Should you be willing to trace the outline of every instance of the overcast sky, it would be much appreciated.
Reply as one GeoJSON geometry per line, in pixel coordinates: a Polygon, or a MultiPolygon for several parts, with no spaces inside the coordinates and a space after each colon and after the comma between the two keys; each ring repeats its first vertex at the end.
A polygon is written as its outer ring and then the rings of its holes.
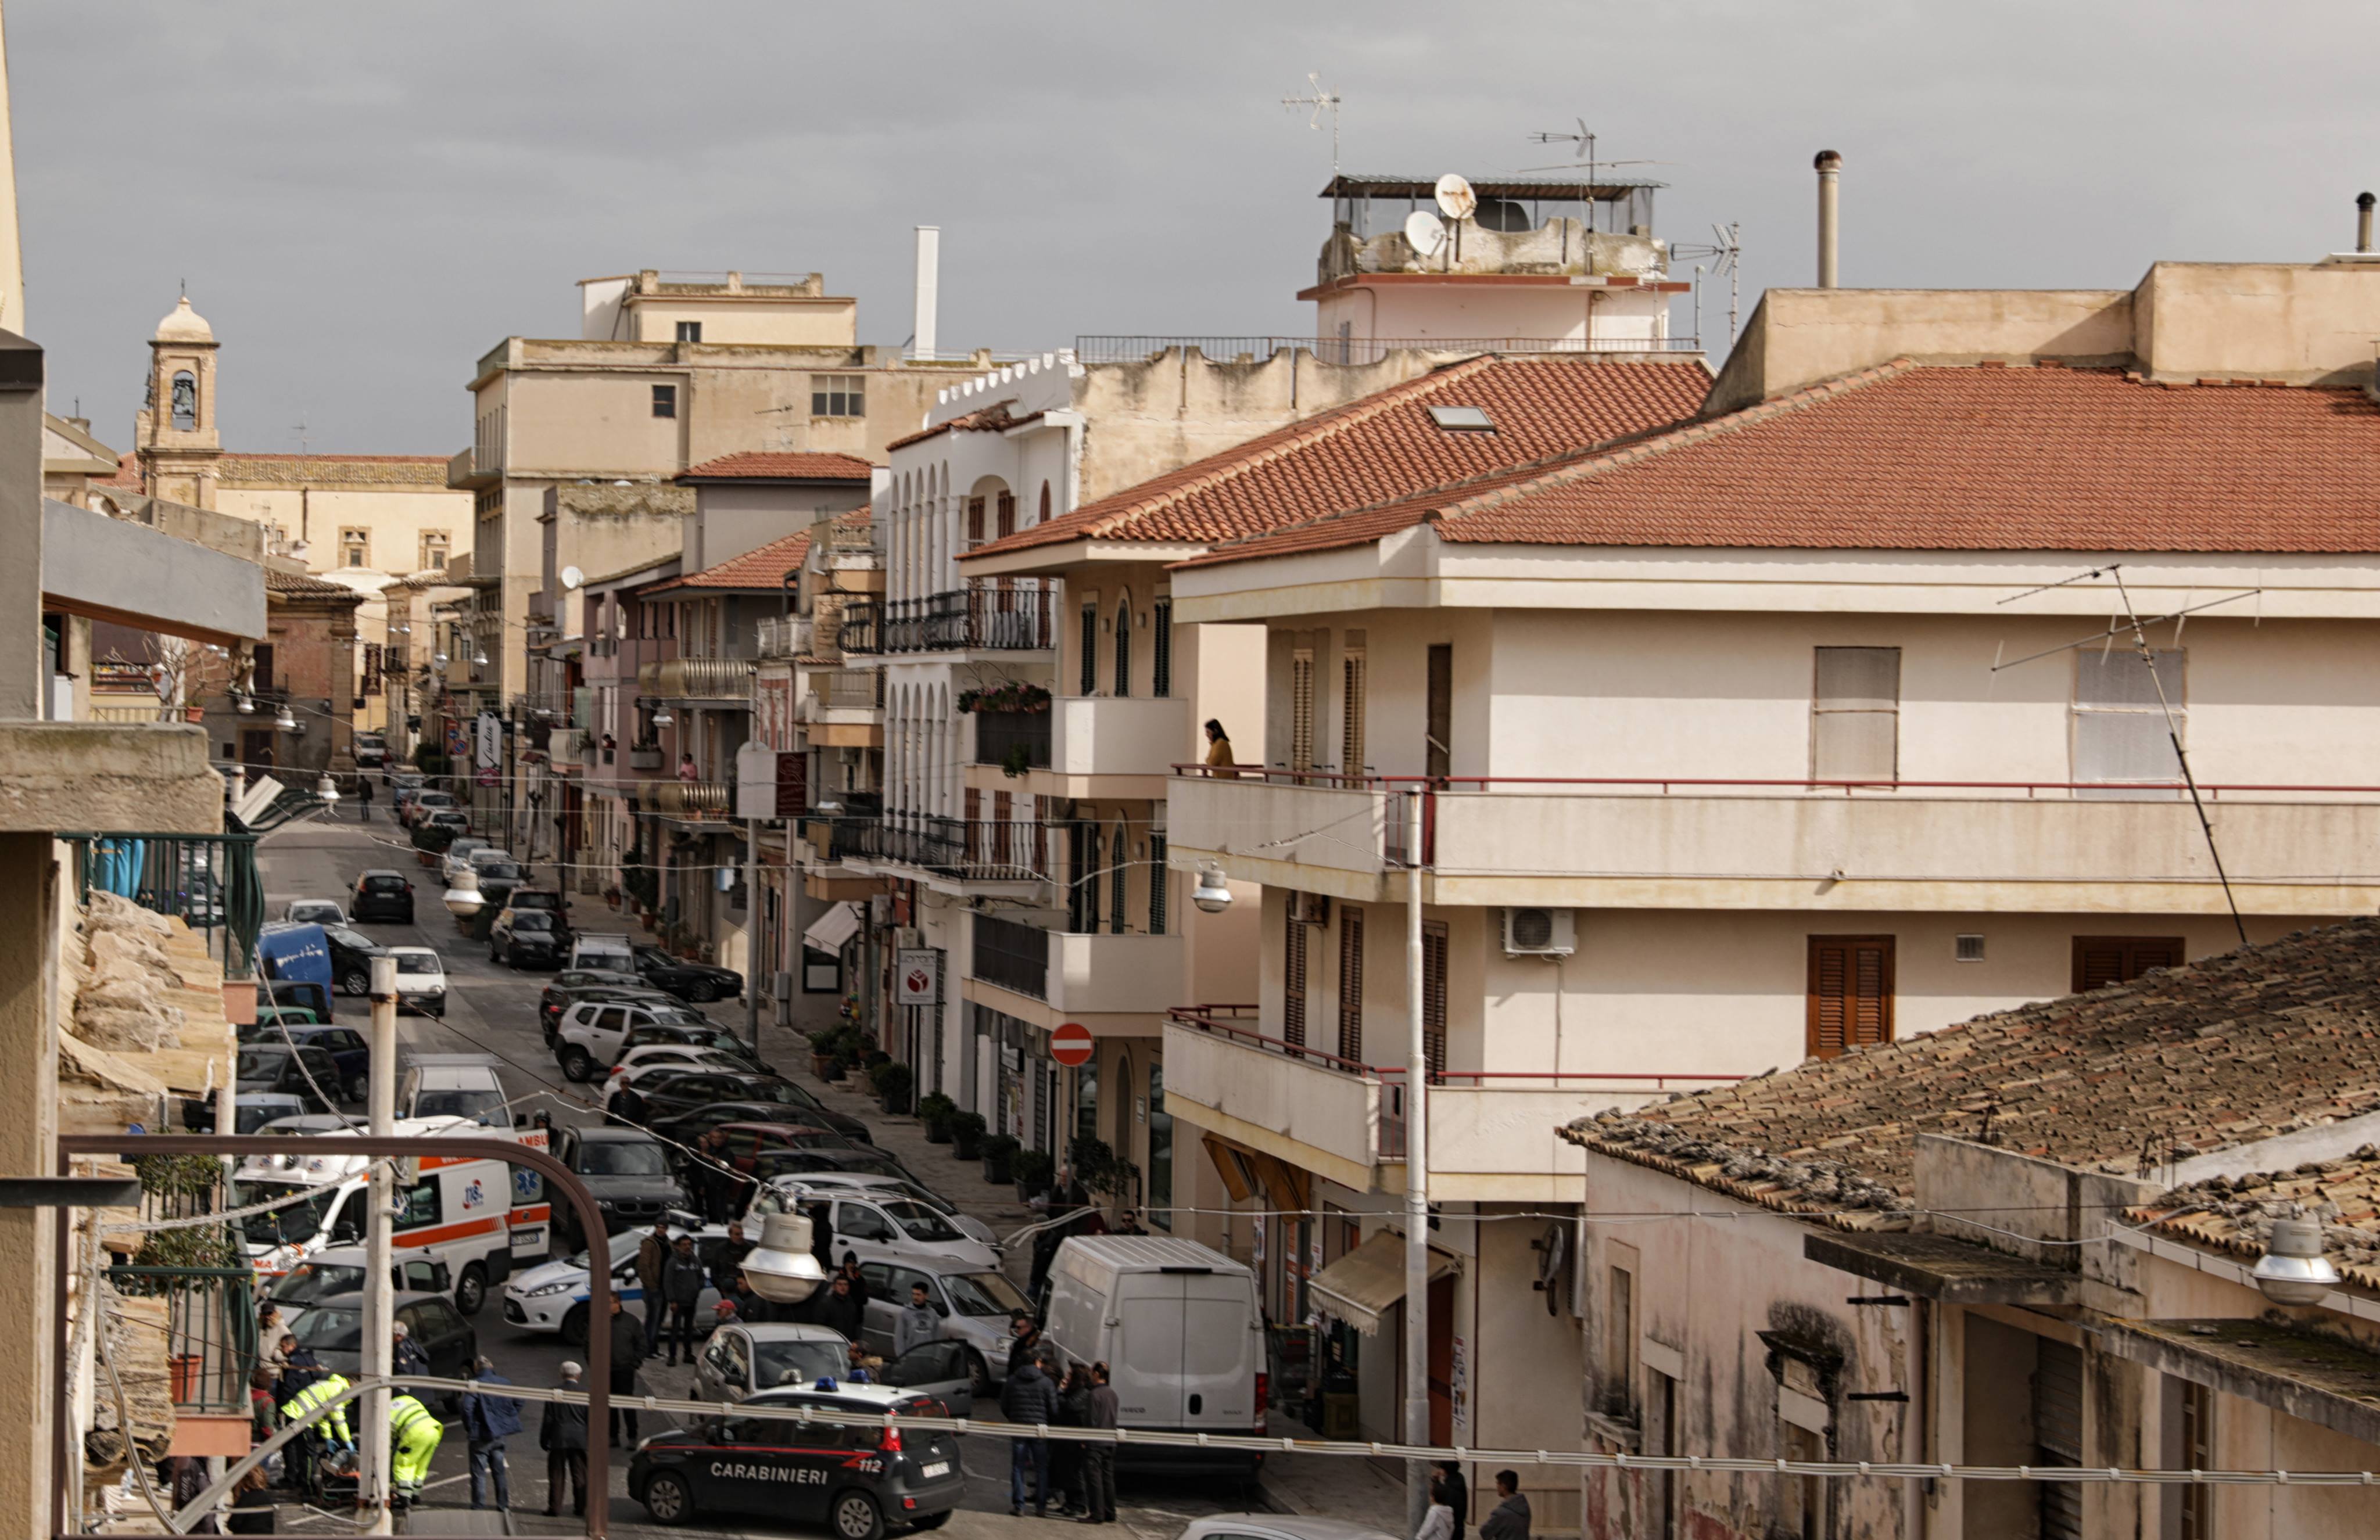
{"type": "MultiPolygon", "coordinates": [[[[1811,281],[1814,152],[1844,153],[1842,281],[1857,286],[2129,286],[2153,260],[2305,260],[2351,243],[2353,194],[2380,181],[2368,115],[2380,9],[2342,5],[1803,3],[1198,4],[799,5],[790,0],[414,0],[371,6],[309,0],[13,0],[6,13],[31,333],[50,349],[53,411],[82,410],[106,443],[128,448],[151,331],[183,281],[220,338],[225,446],[322,451],[447,454],[469,442],[471,364],[506,334],[576,335],[577,277],[644,267],[823,272],[829,291],[859,297],[861,340],[896,346],[909,333],[912,225],[942,226],[941,346],[1020,350],[1066,346],[1076,333],[1305,333],[1311,312],[1296,301],[1326,231],[1330,138],[1278,104],[1315,70],[1342,95],[1346,169],[1402,175],[1516,170],[1558,158],[1525,136],[1585,117],[1604,156],[1664,160],[1657,234],[1694,241],[1718,219],[1742,222],[1747,315],[1762,286],[1811,281]]],[[[1704,333],[1724,339],[1724,296],[1705,297],[1704,333]]]]}

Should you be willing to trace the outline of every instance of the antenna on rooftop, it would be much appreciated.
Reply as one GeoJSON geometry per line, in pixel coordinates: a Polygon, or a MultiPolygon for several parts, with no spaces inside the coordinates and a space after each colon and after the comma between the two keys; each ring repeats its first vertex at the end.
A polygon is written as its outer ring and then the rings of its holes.
{"type": "MultiPolygon", "coordinates": [[[[1570,164],[1520,168],[1523,174],[1549,171],[1585,169],[1586,184],[1591,187],[1597,182],[1598,168],[1629,165],[1670,164],[1674,163],[1645,159],[1598,160],[1597,153],[1597,134],[1580,118],[1574,132],[1554,131],[1536,131],[1528,136],[1532,141],[1546,144],[1569,142],[1577,145],[1573,162],[1570,164]]],[[[1591,196],[1587,200],[1588,226],[1592,230],[1595,200],[1591,196]]]]}
{"type": "MultiPolygon", "coordinates": [[[[1715,260],[1707,273],[1714,279],[1724,275],[1730,282],[1729,337],[1730,353],[1737,338],[1740,306],[1740,224],[1731,222],[1724,225],[1713,224],[1713,243],[1678,243],[1669,248],[1671,261],[1715,260]]],[[[1696,331],[1699,335],[1699,281],[1706,270],[1696,265],[1697,285],[1695,292],[1696,331]]]]}
{"type": "Polygon", "coordinates": [[[292,430],[298,439],[299,453],[301,456],[307,453],[309,426],[302,418],[293,425],[292,430]]]}
{"type": "Polygon", "coordinates": [[[1327,112],[1330,115],[1332,139],[1332,175],[1335,179],[1341,172],[1339,113],[1343,101],[1341,95],[1323,85],[1317,71],[1308,71],[1310,92],[1305,95],[1281,98],[1281,104],[1286,108],[1311,107],[1309,128],[1319,132],[1323,115],[1327,112]]]}

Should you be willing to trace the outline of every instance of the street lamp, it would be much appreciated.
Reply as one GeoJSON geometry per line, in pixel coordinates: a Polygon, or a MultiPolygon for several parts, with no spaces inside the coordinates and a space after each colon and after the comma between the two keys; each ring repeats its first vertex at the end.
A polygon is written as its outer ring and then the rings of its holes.
{"type": "Polygon", "coordinates": [[[2265,1255],[2257,1262],[2252,1275],[2260,1291],[2272,1302],[2285,1305],[2318,1304],[2341,1280],[2338,1272],[2323,1253],[2321,1221],[2301,1216],[2273,1220],[2265,1255]]]}
{"type": "Polygon", "coordinates": [[[773,1213],[762,1219],[760,1243],[738,1264],[757,1296],[771,1304],[797,1304],[809,1298],[826,1279],[812,1251],[812,1220],[798,1213],[773,1213]]]}
{"type": "Polygon", "coordinates": [[[295,731],[298,724],[290,705],[285,701],[279,707],[274,721],[275,729],[285,732],[295,731]]]}
{"type": "Polygon", "coordinates": [[[449,912],[458,917],[468,919],[477,916],[485,906],[484,896],[480,888],[476,870],[467,862],[458,867],[450,887],[443,895],[443,902],[449,912]]]}
{"type": "Polygon", "coordinates": [[[340,800],[340,794],[334,782],[331,775],[326,772],[320,776],[315,789],[318,798],[328,804],[334,804],[340,800]]]}
{"type": "Polygon", "coordinates": [[[476,648],[471,661],[474,666],[483,667],[489,665],[490,660],[483,648],[476,648]]]}
{"type": "Polygon", "coordinates": [[[673,725],[674,718],[665,707],[655,711],[650,720],[653,726],[657,728],[663,728],[673,725]]]}
{"type": "Polygon", "coordinates": [[[234,697],[236,713],[241,715],[253,715],[255,709],[255,705],[252,697],[243,693],[234,697]]]}
{"type": "Polygon", "coordinates": [[[1228,909],[1233,901],[1233,896],[1227,884],[1223,868],[1217,862],[1203,862],[1197,867],[1197,880],[1191,896],[1194,905],[1203,913],[1219,914],[1228,909]]]}

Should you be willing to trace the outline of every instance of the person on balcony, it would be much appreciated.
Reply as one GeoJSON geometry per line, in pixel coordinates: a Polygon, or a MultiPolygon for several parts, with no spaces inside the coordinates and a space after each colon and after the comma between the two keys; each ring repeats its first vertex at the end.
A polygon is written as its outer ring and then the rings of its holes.
{"type": "Polygon", "coordinates": [[[683,782],[694,782],[699,781],[700,774],[693,756],[688,752],[682,754],[677,767],[676,775],[677,780],[683,782]]]}
{"type": "Polygon", "coordinates": [[[1232,744],[1219,719],[1209,719],[1203,727],[1209,746],[1204,760],[1211,778],[1236,778],[1236,770],[1232,768],[1236,762],[1232,744]]]}

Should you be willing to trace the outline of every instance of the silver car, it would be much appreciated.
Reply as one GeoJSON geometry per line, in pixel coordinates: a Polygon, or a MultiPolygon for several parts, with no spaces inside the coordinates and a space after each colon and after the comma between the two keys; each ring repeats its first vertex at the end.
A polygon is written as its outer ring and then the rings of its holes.
{"type": "MultiPolygon", "coordinates": [[[[843,1382],[851,1378],[847,1340],[832,1328],[817,1324],[735,1323],[715,1328],[697,1362],[696,1399],[737,1401],[761,1390],[810,1388],[822,1377],[843,1382]]],[[[952,1415],[971,1415],[974,1397],[964,1348],[956,1342],[925,1343],[868,1373],[873,1383],[937,1397],[948,1405],[952,1415]]]]}
{"type": "Polygon", "coordinates": [[[862,1262],[860,1271],[869,1291],[863,1320],[863,1344],[871,1354],[891,1355],[894,1341],[894,1326],[901,1309],[909,1304],[913,1284],[926,1285],[929,1304],[941,1319],[940,1340],[962,1351],[961,1372],[978,1393],[986,1393],[1004,1376],[1010,1339],[1009,1323],[1016,1312],[1031,1313],[1029,1303],[1002,1272],[953,1264],[883,1260],[862,1262]]]}

